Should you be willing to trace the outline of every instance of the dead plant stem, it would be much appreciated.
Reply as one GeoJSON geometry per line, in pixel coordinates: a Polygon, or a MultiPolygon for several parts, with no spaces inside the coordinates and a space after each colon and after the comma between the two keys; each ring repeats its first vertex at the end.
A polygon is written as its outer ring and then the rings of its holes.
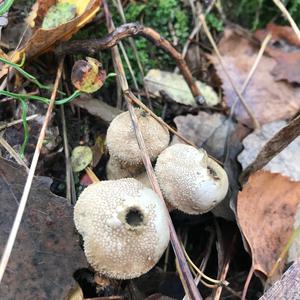
{"type": "Polygon", "coordinates": [[[135,97],[135,96],[130,90],[126,91],[126,95],[132,102],[136,104],[142,108],[147,112],[156,120],[162,125],[168,129],[169,131],[175,135],[180,139],[187,144],[191,145],[197,148],[197,146],[187,139],[180,134],[174,129],[170,126],[154,113],[148,107],[135,97]]]}
{"type": "MultiPolygon", "coordinates": [[[[182,57],[185,58],[188,50],[189,46],[196,35],[201,29],[202,25],[202,24],[201,20],[200,22],[197,22],[194,28],[188,38],[183,48],[182,53],[182,57]]],[[[212,0],[208,8],[206,9],[205,14],[206,15],[210,12],[213,7],[214,7],[216,0],[212,0]]]]}
{"type": "Polygon", "coordinates": [[[202,13],[199,17],[199,18],[203,25],[204,32],[205,32],[217,56],[221,66],[233,89],[238,97],[247,113],[252,121],[254,128],[259,128],[260,126],[254,115],[252,111],[246,102],[240,91],[236,86],[228,72],[226,68],[220,53],[214,40],[210,32],[206,22],[203,14],[202,13]]]}
{"type": "MultiPolygon", "coordinates": [[[[128,85],[122,63],[119,52],[117,47],[112,47],[112,56],[114,61],[115,70],[118,76],[118,80],[120,81],[122,90],[126,99],[129,112],[131,117],[132,123],[139,147],[140,149],[143,162],[153,189],[164,203],[165,203],[157,180],[152,166],[151,161],[147,152],[145,144],[131,100],[127,95],[128,93],[128,85]]],[[[167,219],[170,231],[170,237],[173,248],[179,264],[182,275],[182,283],[186,293],[191,300],[197,300],[202,298],[194,282],[189,268],[184,256],[184,254],[175,231],[173,224],[168,211],[167,207],[165,207],[167,213],[168,219],[167,219]]],[[[104,0],[103,2],[107,25],[109,32],[111,32],[114,30],[114,26],[106,1],[104,0]]]]}
{"type": "Polygon", "coordinates": [[[29,169],[25,162],[24,162],[20,156],[14,149],[0,134],[0,144],[15,160],[18,164],[24,167],[27,173],[29,172],[29,169]]]}
{"type": "MultiPolygon", "coordinates": [[[[6,124],[0,126],[0,131],[1,131],[6,128],[22,123],[24,121],[21,119],[17,119],[19,120],[15,120],[6,124]]],[[[39,115],[37,114],[36,114],[26,117],[26,121],[30,121],[38,117],[39,115]]]]}
{"type": "Polygon", "coordinates": [[[253,265],[252,265],[249,271],[246,281],[244,286],[241,300],[246,300],[246,297],[249,286],[255,270],[253,265]]]}
{"type": "MultiPolygon", "coordinates": [[[[273,36],[269,33],[265,38],[262,43],[259,51],[255,61],[245,81],[242,86],[240,93],[243,94],[248,86],[250,81],[252,78],[263,55],[266,48],[268,44],[272,37],[273,36]]],[[[231,117],[233,116],[238,100],[238,98],[236,98],[231,107],[230,113],[231,117]]]]}
{"type": "Polygon", "coordinates": [[[297,25],[291,16],[286,8],[280,0],[273,0],[274,3],[279,9],[286,18],[290,24],[295,33],[299,40],[300,40],[300,31],[297,25]]]}

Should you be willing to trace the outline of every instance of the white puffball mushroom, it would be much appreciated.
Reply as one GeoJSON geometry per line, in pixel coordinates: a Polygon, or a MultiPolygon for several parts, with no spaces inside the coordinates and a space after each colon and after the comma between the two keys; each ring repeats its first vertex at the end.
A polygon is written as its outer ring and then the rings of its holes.
{"type": "Polygon", "coordinates": [[[209,158],[204,150],[195,148],[185,144],[174,144],[163,151],[159,156],[156,163],[155,170],[156,175],[162,191],[166,200],[175,208],[189,214],[201,214],[209,211],[224,199],[227,193],[229,184],[227,175],[224,169],[217,163],[213,160],[209,158]]]}
{"type": "MultiPolygon", "coordinates": [[[[137,165],[142,164],[142,158],[133,127],[129,112],[127,111],[122,113],[113,119],[107,131],[106,141],[108,150],[111,156],[118,160],[123,164],[132,165],[137,165]]],[[[142,135],[144,139],[147,151],[151,160],[155,160],[159,154],[168,146],[170,138],[168,130],[163,127],[160,123],[142,109],[135,109],[136,114],[142,135]]]]}
{"type": "Polygon", "coordinates": [[[142,171],[143,167],[142,165],[129,165],[125,166],[118,161],[118,160],[111,156],[108,161],[106,167],[106,176],[108,180],[114,180],[124,178],[134,177],[142,171]]]}
{"type": "Polygon", "coordinates": [[[76,228],[82,236],[84,241],[84,250],[88,261],[96,271],[111,278],[122,279],[128,279],[137,277],[149,271],[158,261],[164,252],[169,242],[169,230],[167,220],[167,211],[164,204],[154,192],[133,178],[126,178],[126,179],[103,181],[95,183],[87,187],[81,194],[74,208],[74,219],[76,228]]]}

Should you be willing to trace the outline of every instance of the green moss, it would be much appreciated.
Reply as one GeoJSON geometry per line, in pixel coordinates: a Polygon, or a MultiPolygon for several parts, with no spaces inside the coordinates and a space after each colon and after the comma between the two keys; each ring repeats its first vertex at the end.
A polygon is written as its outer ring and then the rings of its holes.
{"type": "MultiPolygon", "coordinates": [[[[174,29],[175,34],[178,39],[178,50],[181,50],[189,34],[190,9],[185,9],[180,0],[152,0],[147,2],[147,4],[130,2],[126,8],[125,6],[125,15],[128,22],[140,22],[146,26],[151,27],[161,34],[165,38],[172,42],[172,35],[169,28],[170,23],[174,29]]],[[[136,41],[136,45],[139,55],[139,57],[143,65],[146,73],[151,68],[169,69],[170,70],[174,68],[175,62],[164,52],[158,49],[149,42],[142,38],[138,38],[136,41]]],[[[130,48],[128,46],[128,55],[133,64],[134,70],[137,70],[136,74],[139,74],[134,56],[130,48]]]]}
{"type": "MultiPolygon", "coordinates": [[[[222,0],[222,4],[225,10],[225,14],[230,20],[250,29],[255,30],[259,28],[263,28],[270,22],[275,22],[278,24],[288,24],[277,7],[272,0],[234,0],[230,1],[222,0]]],[[[292,17],[298,25],[300,22],[300,0],[283,0],[284,5],[286,6],[292,17]]]]}

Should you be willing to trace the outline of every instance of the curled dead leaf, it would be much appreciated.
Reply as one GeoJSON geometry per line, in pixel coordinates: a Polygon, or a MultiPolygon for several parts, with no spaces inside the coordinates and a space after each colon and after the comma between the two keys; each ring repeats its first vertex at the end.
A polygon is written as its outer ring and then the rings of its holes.
{"type": "Polygon", "coordinates": [[[43,53],[51,50],[57,42],[67,40],[82,27],[87,23],[91,21],[99,10],[101,5],[101,0],[94,0],[88,1],[86,8],[82,14],[77,16],[69,21],[54,28],[50,29],[44,29],[39,27],[42,23],[45,16],[48,10],[56,1],[51,1],[39,0],[38,3],[39,4],[38,8],[34,7],[33,14],[29,19],[31,24],[34,24],[33,33],[31,37],[27,40],[20,50],[14,53],[13,61],[18,61],[22,56],[25,52],[27,58],[36,56],[43,53]]]}
{"type": "MultiPolygon", "coordinates": [[[[272,73],[272,71],[276,64],[276,60],[270,56],[263,55],[257,68],[248,86],[243,94],[244,98],[254,114],[259,123],[263,124],[292,117],[300,109],[300,88],[293,86],[287,82],[280,81],[276,81],[272,73]]],[[[259,50],[258,47],[249,40],[231,28],[226,28],[224,32],[224,36],[219,43],[218,47],[223,59],[226,68],[230,76],[240,90],[247,77],[249,72],[255,61],[259,50]]],[[[209,57],[213,63],[222,82],[222,86],[224,93],[224,98],[228,106],[231,107],[237,98],[235,93],[216,56],[211,54],[209,57]]],[[[235,115],[238,120],[246,125],[253,126],[249,117],[242,105],[238,101],[235,111],[235,115]]]]}
{"type": "Polygon", "coordinates": [[[293,230],[294,218],[298,204],[300,203],[300,182],[293,182],[279,174],[272,174],[268,172],[261,171],[253,174],[238,196],[237,209],[237,219],[240,229],[250,248],[252,259],[252,264],[255,271],[259,271],[267,277],[273,266],[287,242],[293,230]]]}
{"type": "Polygon", "coordinates": [[[79,90],[88,93],[92,93],[98,90],[102,87],[106,77],[106,71],[102,68],[102,64],[94,58],[87,57],[87,61],[83,60],[76,61],[72,69],[71,80],[74,86],[79,90]]]}
{"type": "Polygon", "coordinates": [[[276,80],[286,80],[290,82],[300,83],[300,42],[297,36],[292,28],[288,26],[281,26],[271,23],[263,30],[257,30],[255,35],[261,42],[269,32],[273,35],[270,43],[266,50],[269,55],[276,59],[277,63],[271,72],[275,79],[276,80]]]}

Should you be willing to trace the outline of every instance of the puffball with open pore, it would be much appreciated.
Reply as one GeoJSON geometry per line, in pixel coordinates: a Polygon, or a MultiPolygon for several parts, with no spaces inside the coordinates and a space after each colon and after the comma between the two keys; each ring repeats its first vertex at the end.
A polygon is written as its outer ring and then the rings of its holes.
{"type": "MultiPolygon", "coordinates": [[[[119,161],[124,165],[142,165],[142,159],[132,123],[129,112],[127,111],[122,113],[113,119],[107,131],[106,142],[110,155],[119,161]]],[[[141,109],[135,109],[135,111],[138,121],[145,143],[147,151],[151,160],[155,160],[159,154],[168,146],[170,138],[168,130],[163,127],[162,125],[146,112],[141,109]]]]}
{"type": "Polygon", "coordinates": [[[133,178],[128,178],[117,180],[111,180],[94,183],[87,187],[81,194],[74,208],[74,220],[77,229],[82,236],[84,241],[84,250],[88,261],[95,270],[102,274],[112,278],[123,279],[128,279],[137,277],[149,271],[158,261],[164,252],[169,242],[169,230],[167,220],[167,211],[164,204],[154,192],[133,178]]]}
{"type": "Polygon", "coordinates": [[[188,214],[201,214],[209,211],[224,199],[227,193],[229,184],[227,175],[225,171],[220,165],[210,158],[204,150],[195,148],[185,144],[174,144],[163,151],[158,157],[155,168],[155,172],[160,186],[165,198],[171,206],[188,214]]]}

